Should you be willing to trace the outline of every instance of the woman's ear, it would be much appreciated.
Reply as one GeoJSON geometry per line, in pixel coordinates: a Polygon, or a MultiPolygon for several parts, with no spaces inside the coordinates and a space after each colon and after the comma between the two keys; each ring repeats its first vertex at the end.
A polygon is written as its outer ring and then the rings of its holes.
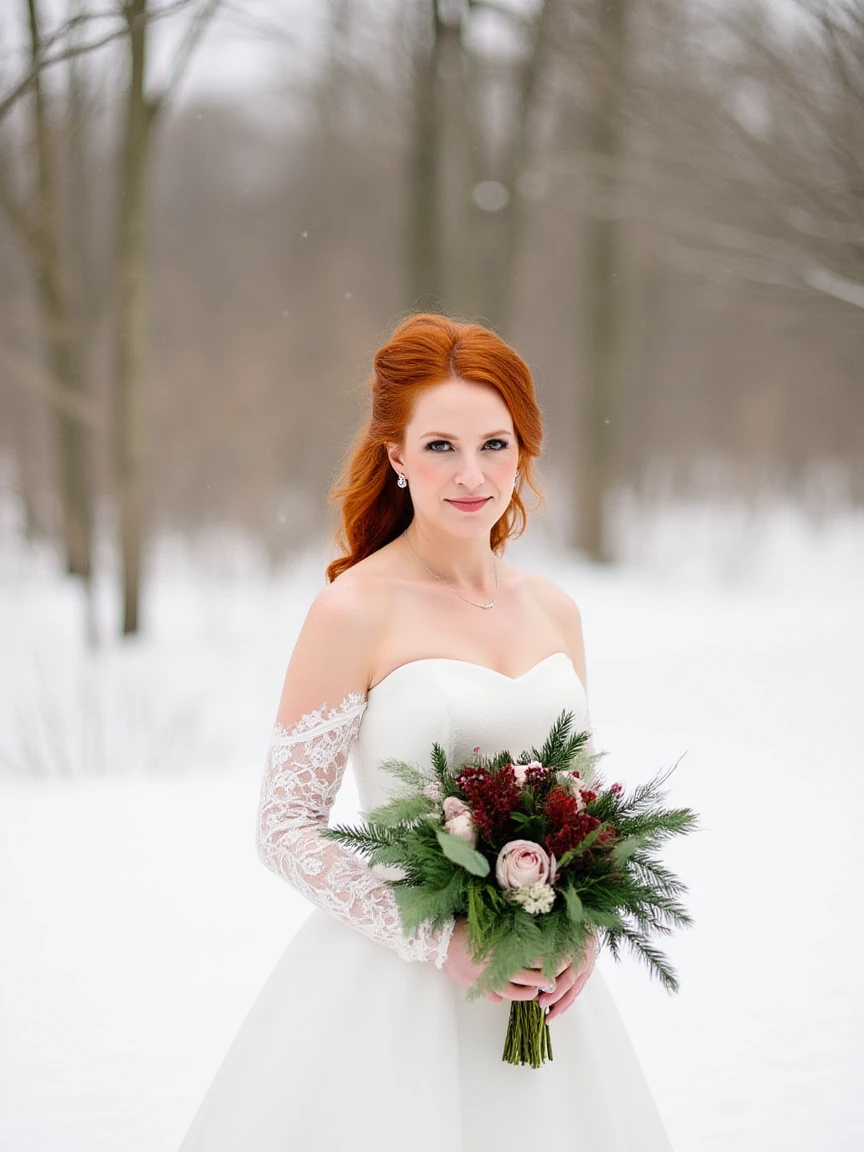
{"type": "Polygon", "coordinates": [[[402,458],[401,446],[397,444],[386,444],[386,452],[391,464],[398,472],[404,472],[404,464],[402,458]]]}

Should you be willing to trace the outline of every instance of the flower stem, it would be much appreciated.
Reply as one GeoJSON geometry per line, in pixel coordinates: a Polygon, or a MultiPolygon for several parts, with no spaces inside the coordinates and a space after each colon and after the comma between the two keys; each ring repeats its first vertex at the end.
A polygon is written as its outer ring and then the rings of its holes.
{"type": "Polygon", "coordinates": [[[533,1068],[538,1068],[547,1060],[553,1060],[550,1032],[543,1009],[535,998],[528,1001],[512,1001],[505,1044],[503,1060],[515,1065],[529,1064],[533,1068]]]}

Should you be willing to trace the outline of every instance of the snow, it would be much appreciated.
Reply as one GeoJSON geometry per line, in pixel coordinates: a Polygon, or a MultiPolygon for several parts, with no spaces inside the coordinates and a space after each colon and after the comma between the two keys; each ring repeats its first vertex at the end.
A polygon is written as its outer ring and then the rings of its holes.
{"type": "MultiPolygon", "coordinates": [[[[0,1148],[24,1152],[165,1152],[176,1148],[235,1031],[309,906],[256,859],[254,825],[260,772],[291,643],[322,580],[327,544],[314,546],[273,578],[263,575],[251,548],[211,540],[205,556],[163,540],[149,571],[142,637],[89,654],[82,642],[83,605],[51,552],[11,545],[6,537],[0,569],[0,909],[0,1148]]],[[[639,545],[620,566],[593,566],[529,534],[507,551],[510,562],[548,574],[580,602],[585,628],[592,719],[608,772],[630,784],[675,761],[669,799],[700,811],[704,830],[671,845],[666,858],[688,880],[696,926],[665,945],[682,981],[679,996],[668,996],[634,960],[600,962],[625,1018],[677,1152],[861,1148],[864,1126],[855,1094],[864,1076],[859,1038],[864,1022],[858,975],[860,881],[844,820],[864,802],[856,704],[862,697],[864,529],[850,513],[818,528],[792,509],[778,508],[747,531],[728,514],[702,506],[639,521],[639,545]]],[[[104,636],[113,629],[117,608],[107,583],[98,588],[97,613],[104,636]]],[[[331,819],[356,819],[357,796],[349,776],[331,819]]]]}

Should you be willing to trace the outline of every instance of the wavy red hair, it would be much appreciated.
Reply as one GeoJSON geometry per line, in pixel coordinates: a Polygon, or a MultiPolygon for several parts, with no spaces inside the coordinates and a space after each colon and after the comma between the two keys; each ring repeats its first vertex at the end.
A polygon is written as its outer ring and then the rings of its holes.
{"type": "Polygon", "coordinates": [[[371,402],[369,415],[350,446],[339,478],[329,494],[331,509],[341,503],[341,521],[334,540],[344,553],[325,569],[328,582],[397,537],[412,522],[413,510],[409,489],[399,488],[385,448],[388,443],[401,443],[420,391],[453,378],[496,387],[510,411],[519,447],[519,478],[507,510],[490,530],[490,547],[499,554],[508,539],[521,535],[528,521],[520,490],[527,485],[537,497],[536,509],[546,501],[532,469],[532,460],[540,455],[543,429],[530,369],[520,356],[494,332],[478,324],[462,322],[438,314],[418,313],[404,319],[374,356],[374,375],[368,383],[371,402]]]}

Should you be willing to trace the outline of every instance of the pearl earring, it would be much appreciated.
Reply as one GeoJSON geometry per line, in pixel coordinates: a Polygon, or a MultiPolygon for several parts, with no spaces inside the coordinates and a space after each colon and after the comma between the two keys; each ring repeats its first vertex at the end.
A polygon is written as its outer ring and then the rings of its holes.
{"type": "Polygon", "coordinates": [[[397,485],[401,488],[405,488],[407,485],[407,480],[405,476],[400,473],[398,476],[397,485]]]}

